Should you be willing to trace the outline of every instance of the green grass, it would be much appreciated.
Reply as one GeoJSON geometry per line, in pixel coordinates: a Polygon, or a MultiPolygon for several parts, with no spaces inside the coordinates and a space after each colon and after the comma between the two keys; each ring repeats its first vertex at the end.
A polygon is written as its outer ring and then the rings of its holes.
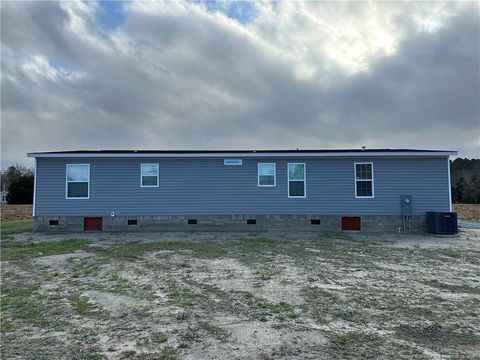
{"type": "Polygon", "coordinates": [[[161,352],[157,358],[159,360],[174,360],[178,358],[176,354],[175,350],[169,347],[165,347],[161,352]]]}
{"type": "Polygon", "coordinates": [[[412,341],[419,344],[428,346],[435,349],[439,349],[447,347],[460,347],[458,346],[477,348],[480,346],[480,336],[472,331],[465,331],[465,329],[456,329],[454,326],[437,323],[433,323],[433,324],[421,326],[413,325],[400,325],[395,330],[397,336],[402,339],[412,341]]]}
{"type": "Polygon", "coordinates": [[[9,235],[19,233],[27,232],[31,232],[33,227],[33,220],[31,219],[26,219],[26,220],[4,221],[0,222],[0,227],[2,236],[5,235],[9,235]]]}
{"type": "Polygon", "coordinates": [[[360,324],[364,324],[368,323],[368,317],[360,311],[355,309],[349,308],[347,304],[338,305],[333,307],[330,311],[331,315],[335,318],[342,319],[353,323],[360,324]]]}
{"type": "Polygon", "coordinates": [[[151,284],[141,284],[130,281],[116,273],[113,273],[109,278],[108,283],[104,282],[101,284],[97,283],[100,287],[102,291],[108,291],[115,294],[119,294],[141,299],[151,300],[155,299],[154,291],[151,284]]]}
{"type": "Polygon", "coordinates": [[[113,256],[121,259],[130,258],[137,259],[147,252],[160,251],[188,251],[192,256],[202,258],[216,258],[226,256],[238,257],[242,259],[252,259],[262,255],[263,251],[270,251],[279,245],[283,245],[285,242],[259,237],[247,237],[227,242],[209,241],[194,242],[190,241],[180,241],[143,242],[129,243],[120,245],[116,245],[106,250],[109,256],[113,256]]]}
{"type": "Polygon", "coordinates": [[[114,246],[105,251],[107,255],[122,259],[137,259],[147,252],[162,251],[190,251],[199,257],[214,257],[224,255],[224,252],[218,244],[211,242],[203,242],[199,243],[186,241],[160,241],[162,242],[143,243],[131,243],[114,246]]]}
{"type": "Polygon", "coordinates": [[[211,324],[207,322],[200,322],[199,324],[199,328],[201,329],[211,336],[217,340],[221,342],[226,342],[229,338],[231,335],[231,333],[218,326],[211,324]]]}
{"type": "Polygon", "coordinates": [[[28,259],[38,257],[72,252],[76,250],[85,249],[90,242],[86,240],[79,240],[71,239],[73,240],[52,241],[33,243],[16,243],[12,242],[4,245],[2,245],[1,260],[4,261],[28,259]]]}
{"type": "Polygon", "coordinates": [[[374,333],[356,331],[352,331],[341,334],[337,334],[331,337],[330,342],[330,347],[335,355],[334,358],[348,359],[369,358],[375,358],[380,353],[379,349],[381,346],[383,341],[381,337],[374,333]],[[356,349],[353,352],[352,349],[356,349]]]}
{"type": "Polygon", "coordinates": [[[480,287],[470,287],[465,285],[447,284],[440,282],[437,280],[431,280],[427,281],[423,281],[422,283],[428,286],[436,288],[445,291],[449,291],[455,293],[464,293],[480,295],[480,287]]]}
{"type": "Polygon", "coordinates": [[[87,297],[78,294],[74,294],[68,297],[73,310],[77,314],[83,316],[98,318],[102,318],[106,316],[106,313],[98,306],[89,302],[87,297]]]}
{"type": "Polygon", "coordinates": [[[179,346],[180,349],[186,349],[191,348],[194,343],[198,343],[203,341],[207,337],[211,337],[218,341],[223,343],[227,342],[231,335],[229,331],[225,330],[222,328],[204,321],[198,322],[198,326],[188,327],[181,332],[181,342],[179,346]]]}
{"type": "Polygon", "coordinates": [[[368,333],[352,331],[347,333],[342,334],[338,334],[332,337],[331,343],[339,347],[346,347],[354,345],[358,345],[360,343],[373,343],[377,344],[382,341],[379,335],[372,333],[368,333]]]}
{"type": "MultiPolygon", "coordinates": [[[[274,318],[282,321],[294,319],[298,317],[298,315],[295,310],[291,305],[284,302],[280,302],[276,303],[270,302],[260,297],[258,297],[248,292],[244,292],[242,301],[248,306],[247,308],[253,317],[258,319],[261,321],[266,321],[270,318],[274,318]]],[[[240,291],[239,295],[242,294],[240,291]]]]}
{"type": "Polygon", "coordinates": [[[97,276],[99,272],[102,265],[108,263],[108,258],[98,257],[93,257],[91,258],[77,259],[75,263],[71,266],[72,274],[72,278],[78,278],[88,276],[97,276]]]}
{"type": "Polygon", "coordinates": [[[94,308],[92,304],[90,304],[86,298],[78,295],[72,295],[70,298],[71,305],[75,312],[81,315],[85,315],[89,313],[94,310],[94,308]]]}
{"type": "Polygon", "coordinates": [[[179,348],[182,349],[186,349],[191,348],[192,344],[196,343],[201,341],[201,335],[199,334],[199,330],[198,328],[194,328],[189,326],[184,330],[181,333],[181,343],[179,344],[179,348]]]}
{"type": "Polygon", "coordinates": [[[44,328],[55,327],[59,326],[63,320],[55,316],[59,310],[53,305],[56,299],[44,294],[40,293],[38,284],[27,285],[14,287],[2,287],[2,295],[0,305],[2,311],[2,332],[9,331],[18,326],[22,326],[21,323],[26,324],[40,326],[44,328]],[[11,323],[7,318],[13,320],[11,323]]]}
{"type": "Polygon", "coordinates": [[[155,334],[153,338],[153,340],[157,343],[164,343],[168,341],[168,335],[162,332],[158,332],[160,333],[155,334]]]}
{"type": "Polygon", "coordinates": [[[175,304],[184,308],[190,308],[199,303],[202,298],[201,294],[195,294],[189,289],[183,288],[179,288],[176,283],[172,282],[169,287],[169,291],[167,295],[169,304],[175,304]]]}
{"type": "Polygon", "coordinates": [[[301,296],[308,302],[320,303],[329,304],[336,302],[338,300],[338,296],[330,291],[325,290],[321,288],[315,287],[303,287],[300,292],[301,296]]]}

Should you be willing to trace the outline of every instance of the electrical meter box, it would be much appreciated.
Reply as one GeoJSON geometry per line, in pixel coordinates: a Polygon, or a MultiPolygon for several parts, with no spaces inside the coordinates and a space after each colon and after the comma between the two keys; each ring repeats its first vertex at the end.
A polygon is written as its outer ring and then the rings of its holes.
{"type": "Polygon", "coordinates": [[[401,215],[404,216],[411,216],[412,214],[412,196],[410,195],[402,195],[400,196],[401,206],[401,215]]]}

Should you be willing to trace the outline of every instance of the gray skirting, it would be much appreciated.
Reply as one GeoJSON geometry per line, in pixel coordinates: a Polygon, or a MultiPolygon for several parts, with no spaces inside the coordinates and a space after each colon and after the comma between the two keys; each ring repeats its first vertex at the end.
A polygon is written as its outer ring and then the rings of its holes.
{"type": "MultiPolygon", "coordinates": [[[[134,232],[177,231],[267,231],[271,230],[294,231],[330,231],[337,232],[342,230],[342,215],[317,215],[313,214],[301,215],[243,215],[217,215],[153,216],[102,216],[102,231],[111,232],[134,232]]],[[[34,231],[45,232],[84,232],[84,217],[76,216],[35,216],[34,231]]],[[[402,217],[394,215],[351,215],[344,216],[357,216],[361,218],[361,232],[382,232],[397,233],[401,231],[403,224],[402,217]]],[[[416,233],[425,233],[425,216],[421,215],[411,216],[411,232],[416,233]]]]}

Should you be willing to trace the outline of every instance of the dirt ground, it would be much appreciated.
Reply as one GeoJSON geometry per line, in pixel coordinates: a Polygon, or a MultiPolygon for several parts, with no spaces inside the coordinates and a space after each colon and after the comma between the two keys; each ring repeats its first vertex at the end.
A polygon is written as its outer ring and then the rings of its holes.
{"type": "Polygon", "coordinates": [[[465,220],[471,220],[480,221],[480,204],[453,204],[453,210],[458,213],[458,218],[465,220]]]}
{"type": "Polygon", "coordinates": [[[32,205],[1,205],[0,211],[1,213],[1,221],[10,221],[17,220],[32,219],[32,205]]]}
{"type": "Polygon", "coordinates": [[[360,358],[431,359],[475,359],[480,347],[480,230],[465,229],[456,237],[410,236],[392,235],[378,236],[299,233],[295,234],[181,233],[146,234],[79,234],[73,235],[15,234],[2,239],[2,336],[1,357],[29,359],[200,359],[356,359],[360,358]]]}

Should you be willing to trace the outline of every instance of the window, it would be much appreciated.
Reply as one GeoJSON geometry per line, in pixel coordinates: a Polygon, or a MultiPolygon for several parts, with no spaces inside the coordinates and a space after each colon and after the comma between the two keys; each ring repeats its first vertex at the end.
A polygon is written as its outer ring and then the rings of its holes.
{"type": "Polygon", "coordinates": [[[128,225],[137,225],[137,219],[128,219],[127,222],[128,225]]]}
{"type": "Polygon", "coordinates": [[[374,198],[373,173],[373,163],[355,163],[355,198],[374,198]]]}
{"type": "Polygon", "coordinates": [[[66,199],[88,199],[89,197],[90,168],[90,164],[66,164],[66,199]]]}
{"type": "Polygon", "coordinates": [[[305,169],[305,163],[288,163],[288,198],[306,198],[306,192],[305,169]]]}
{"type": "Polygon", "coordinates": [[[238,166],[242,165],[243,162],[242,159],[224,159],[224,165],[231,166],[238,166]]]}
{"type": "Polygon", "coordinates": [[[141,164],[141,187],[158,187],[159,185],[159,165],[157,164],[141,164]]]}
{"type": "Polygon", "coordinates": [[[269,186],[273,187],[276,186],[276,167],[275,163],[258,163],[258,186],[269,186]]]}

